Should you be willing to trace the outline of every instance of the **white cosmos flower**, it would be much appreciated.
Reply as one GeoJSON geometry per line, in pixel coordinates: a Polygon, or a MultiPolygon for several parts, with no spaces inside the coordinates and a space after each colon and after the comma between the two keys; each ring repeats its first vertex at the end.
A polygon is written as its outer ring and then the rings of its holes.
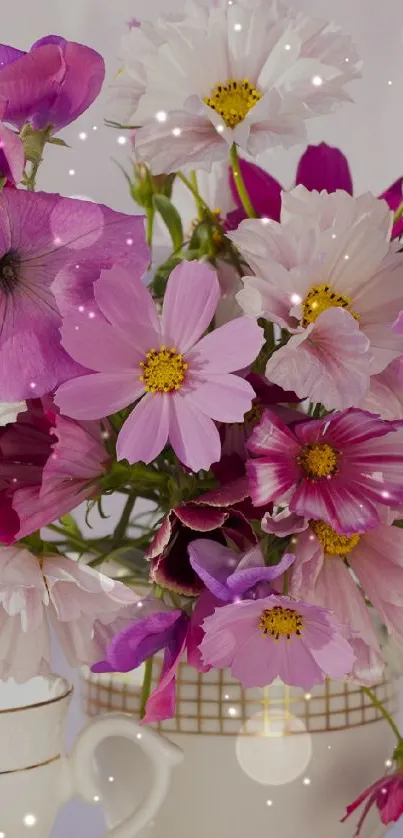
{"type": "Polygon", "coordinates": [[[225,0],[218,0],[212,8],[199,0],[189,0],[183,17],[162,16],[157,22],[132,28],[124,39],[121,55],[123,63],[114,86],[112,120],[135,127],[134,143],[136,159],[148,162],[155,174],[202,167],[210,169],[213,162],[227,158],[228,148],[233,143],[254,156],[276,145],[288,146],[305,140],[305,118],[332,111],[340,102],[351,100],[345,89],[346,82],[359,76],[359,62],[351,39],[336,26],[291,10],[282,0],[235,0],[231,5],[225,0]]]}

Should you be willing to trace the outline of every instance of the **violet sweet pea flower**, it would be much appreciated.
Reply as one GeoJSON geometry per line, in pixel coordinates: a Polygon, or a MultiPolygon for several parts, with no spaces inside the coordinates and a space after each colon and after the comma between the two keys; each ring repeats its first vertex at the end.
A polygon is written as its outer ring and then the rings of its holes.
{"type": "Polygon", "coordinates": [[[6,45],[0,45],[0,99],[6,102],[4,119],[19,129],[28,122],[36,129],[52,128],[52,133],[55,133],[78,118],[92,103],[100,92],[105,77],[105,67],[103,59],[96,51],[84,45],[69,41],[57,35],[49,35],[34,43],[28,53],[6,45]]]}
{"type": "Polygon", "coordinates": [[[255,546],[246,553],[240,554],[209,539],[199,539],[192,542],[188,547],[191,566],[214,597],[222,602],[235,602],[246,596],[252,599],[272,593],[271,583],[278,578],[293,564],[295,557],[293,553],[285,553],[277,565],[269,566],[265,565],[264,559],[259,545],[255,546]]]}
{"type": "MultiPolygon", "coordinates": [[[[20,138],[0,121],[0,177],[13,184],[19,183],[22,179],[24,171],[25,161],[25,153],[23,144],[20,138]]],[[[5,103],[0,103],[0,120],[3,119],[6,107],[5,103]]]]}

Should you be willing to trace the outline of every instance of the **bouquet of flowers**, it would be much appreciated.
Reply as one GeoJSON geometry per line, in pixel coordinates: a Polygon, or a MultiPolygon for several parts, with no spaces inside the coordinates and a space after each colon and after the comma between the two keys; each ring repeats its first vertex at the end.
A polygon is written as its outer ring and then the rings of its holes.
{"type": "MultiPolygon", "coordinates": [[[[27,53],[10,46],[0,46],[0,399],[0,541],[0,677],[23,681],[50,668],[50,625],[72,665],[89,664],[95,672],[128,672],[146,662],[143,702],[146,723],[167,718],[175,712],[175,675],[182,655],[197,669],[229,668],[245,687],[266,686],[276,678],[307,689],[329,677],[354,679],[367,690],[380,679],[384,663],[372,616],[374,612],[399,643],[403,639],[403,265],[399,237],[403,229],[402,179],[378,198],[368,193],[354,197],[348,163],[339,150],[323,145],[308,148],[300,160],[295,187],[287,191],[253,161],[264,151],[305,142],[305,121],[350,100],[347,84],[360,75],[360,63],[351,39],[335,25],[294,12],[280,0],[192,0],[182,15],[166,15],[153,24],[132,20],[123,42],[120,68],[112,86],[108,123],[131,131],[133,166],[125,175],[133,198],[145,214],[127,215],[97,204],[36,191],[37,175],[47,144],[65,145],[58,133],[94,102],[106,74],[100,54],[52,34],[35,43],[27,53]],[[112,493],[120,501],[121,517],[103,538],[80,526],[70,513],[85,502],[90,511],[112,493]],[[162,651],[161,682],[150,696],[150,662],[162,651]],[[137,582],[150,586],[144,597],[134,591],[137,582]]],[[[394,773],[367,792],[387,824],[402,812],[403,742],[390,717],[398,739],[394,773]]]]}

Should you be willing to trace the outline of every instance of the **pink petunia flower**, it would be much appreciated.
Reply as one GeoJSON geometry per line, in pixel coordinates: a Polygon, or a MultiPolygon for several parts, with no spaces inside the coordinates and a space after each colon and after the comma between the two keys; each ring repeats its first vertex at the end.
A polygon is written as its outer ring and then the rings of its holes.
{"type": "Polygon", "coordinates": [[[403,352],[403,336],[392,331],[396,315],[403,307],[403,287],[401,281],[401,256],[398,252],[399,245],[389,243],[392,216],[386,203],[368,194],[355,199],[341,190],[332,194],[311,192],[300,186],[288,193],[283,193],[281,222],[256,220],[245,221],[230,235],[256,275],[244,278],[244,289],[236,296],[246,314],[265,317],[292,332],[289,341],[274,353],[267,364],[266,375],[272,381],[330,409],[342,409],[360,404],[369,390],[370,376],[379,373],[403,352]]]}
{"type": "Polygon", "coordinates": [[[109,457],[105,447],[105,436],[109,431],[98,422],[88,422],[80,423],[59,415],[52,405],[36,400],[28,403],[28,410],[19,414],[16,421],[0,429],[0,540],[9,543],[28,535],[72,510],[85,500],[95,496],[98,491],[98,480],[107,469],[109,457]]]}
{"type": "Polygon", "coordinates": [[[219,0],[215,8],[208,8],[202,0],[189,3],[186,13],[175,17],[162,15],[155,21],[133,28],[124,38],[121,51],[122,71],[116,79],[110,117],[119,123],[135,126],[134,145],[137,158],[150,164],[154,174],[198,167],[210,169],[213,161],[227,159],[229,147],[234,143],[253,156],[278,145],[288,146],[305,140],[305,119],[335,109],[340,103],[349,99],[345,85],[360,74],[360,64],[352,41],[335,25],[310,18],[274,0],[239,0],[230,4],[225,0],[219,0]]]}
{"type": "Polygon", "coordinates": [[[382,824],[387,825],[398,821],[403,813],[403,771],[400,769],[389,775],[384,776],[367,789],[351,804],[347,808],[346,814],[341,822],[343,822],[366,800],[365,806],[354,833],[354,838],[358,838],[361,833],[362,828],[372,806],[376,805],[379,812],[382,824]]]}
{"type": "Polygon", "coordinates": [[[149,253],[145,242],[143,218],[126,215],[89,201],[74,200],[47,193],[32,193],[17,189],[4,189],[0,195],[0,400],[11,401],[41,396],[50,393],[61,382],[84,371],[64,351],[60,342],[61,313],[83,307],[90,313],[94,304],[93,285],[102,270],[117,262],[127,265],[141,276],[147,268],[149,253]]]}
{"type": "Polygon", "coordinates": [[[370,413],[353,408],[322,420],[312,420],[296,423],[293,430],[284,425],[273,412],[266,411],[260,423],[254,430],[248,444],[249,451],[256,457],[248,462],[252,501],[258,506],[273,501],[279,506],[288,504],[291,511],[308,518],[325,521],[339,533],[350,535],[373,528],[380,522],[378,504],[394,508],[403,497],[402,465],[403,461],[403,434],[398,423],[388,422],[370,413]]]}
{"type": "Polygon", "coordinates": [[[230,668],[233,676],[239,680],[245,688],[269,685],[276,677],[280,677],[285,683],[309,689],[316,684],[322,683],[326,676],[340,678],[351,672],[355,657],[351,647],[343,634],[342,627],[330,613],[321,608],[283,596],[271,595],[262,599],[243,601],[217,608],[212,616],[207,617],[203,624],[205,635],[201,645],[201,651],[204,662],[218,668],[230,668]]]}
{"type": "Polygon", "coordinates": [[[112,623],[119,615],[132,613],[130,607],[134,609],[138,598],[128,587],[101,574],[87,566],[59,555],[49,556],[39,559],[22,546],[0,548],[0,633],[2,653],[0,663],[0,678],[4,680],[12,677],[18,682],[23,682],[39,674],[48,674],[51,670],[50,626],[53,629],[70,665],[74,667],[93,663],[105,654],[105,647],[97,641],[98,634],[95,630],[98,622],[101,626],[112,623]]]}
{"type": "Polygon", "coordinates": [[[263,331],[253,319],[239,318],[202,337],[214,317],[220,296],[219,284],[215,273],[206,263],[186,262],[173,270],[167,285],[161,319],[149,292],[139,279],[118,268],[103,273],[95,285],[95,297],[103,316],[90,319],[81,315],[65,318],[62,333],[62,344],[74,359],[97,372],[67,382],[57,391],[56,402],[63,413],[78,418],[101,418],[132,404],[141,398],[120,431],[117,446],[118,458],[134,463],[140,460],[148,463],[158,455],[169,441],[181,462],[194,471],[208,468],[220,458],[221,442],[215,422],[240,422],[251,406],[254,392],[250,384],[232,372],[246,368],[256,357],[263,343],[263,331]]]}

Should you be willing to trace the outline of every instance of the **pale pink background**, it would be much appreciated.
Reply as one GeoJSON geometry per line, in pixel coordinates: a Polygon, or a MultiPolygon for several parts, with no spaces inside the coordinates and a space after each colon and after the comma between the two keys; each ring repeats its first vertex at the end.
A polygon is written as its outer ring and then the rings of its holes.
{"type": "MultiPolygon", "coordinates": [[[[294,0],[294,5],[315,14],[335,19],[355,36],[365,63],[363,81],[354,85],[355,105],[346,106],[336,115],[312,121],[309,125],[309,138],[315,142],[324,140],[341,146],[351,161],[357,192],[369,189],[377,193],[403,172],[402,138],[403,134],[403,3],[399,0],[294,0]]],[[[0,0],[1,41],[23,48],[45,34],[56,33],[91,45],[105,55],[110,78],[116,69],[118,44],[127,20],[132,17],[155,16],[160,11],[181,7],[180,0],[57,0],[0,0]]],[[[81,120],[62,133],[72,149],[50,148],[38,182],[42,188],[68,195],[79,195],[105,202],[117,209],[133,211],[124,183],[113,160],[125,163],[128,148],[117,143],[117,133],[103,126],[104,95],[81,120]],[[79,132],[86,132],[88,137],[84,142],[78,138],[79,132]]],[[[98,810],[74,802],[61,814],[53,838],[97,838],[101,833],[101,819],[98,810]]],[[[265,161],[286,186],[291,185],[300,148],[285,154],[277,154],[265,161]]],[[[81,723],[77,693],[70,717],[70,739],[81,723]]],[[[63,674],[67,671],[57,655],[55,669],[63,674]]],[[[397,826],[395,834],[403,836],[403,829],[397,826]]]]}

